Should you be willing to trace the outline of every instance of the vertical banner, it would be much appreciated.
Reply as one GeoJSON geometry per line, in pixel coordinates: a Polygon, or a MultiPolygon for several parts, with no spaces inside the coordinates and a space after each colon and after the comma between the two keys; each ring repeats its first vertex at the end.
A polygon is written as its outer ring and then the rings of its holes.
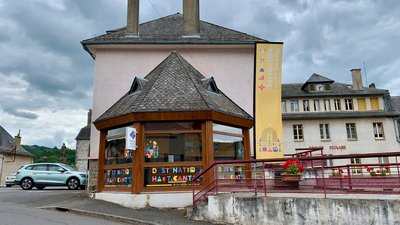
{"type": "Polygon", "coordinates": [[[283,43],[256,43],[255,50],[254,92],[254,113],[255,125],[254,144],[255,158],[257,159],[274,158],[279,158],[283,157],[283,137],[282,120],[281,103],[282,55],[283,43]]]}
{"type": "Polygon", "coordinates": [[[125,141],[126,141],[125,149],[130,150],[136,150],[136,129],[132,127],[126,127],[125,141]]]}

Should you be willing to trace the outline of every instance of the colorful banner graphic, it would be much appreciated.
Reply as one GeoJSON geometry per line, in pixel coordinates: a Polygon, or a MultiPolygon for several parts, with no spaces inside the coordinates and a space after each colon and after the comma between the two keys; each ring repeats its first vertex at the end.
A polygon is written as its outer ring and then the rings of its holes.
{"type": "Polygon", "coordinates": [[[217,167],[218,169],[217,174],[217,178],[223,180],[240,180],[245,178],[245,166],[231,165],[223,165],[217,167]]]}
{"type": "Polygon", "coordinates": [[[254,112],[255,124],[254,147],[256,159],[275,158],[279,158],[283,157],[283,144],[282,140],[283,136],[282,125],[281,98],[282,51],[283,47],[283,43],[256,43],[255,54],[254,101],[254,112]]]}
{"type": "Polygon", "coordinates": [[[145,183],[146,187],[160,187],[164,186],[168,187],[171,186],[187,186],[191,184],[191,180],[193,176],[197,173],[201,171],[201,167],[194,167],[178,166],[176,167],[157,167],[145,168],[145,183]]]}
{"type": "Polygon", "coordinates": [[[104,179],[105,187],[131,187],[132,183],[132,169],[130,168],[124,168],[122,169],[108,169],[104,171],[104,179]]]}

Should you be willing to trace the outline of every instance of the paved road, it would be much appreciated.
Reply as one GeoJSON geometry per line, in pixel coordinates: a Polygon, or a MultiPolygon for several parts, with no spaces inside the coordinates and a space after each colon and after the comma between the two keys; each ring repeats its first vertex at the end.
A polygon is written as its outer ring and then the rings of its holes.
{"type": "Polygon", "coordinates": [[[55,202],[56,201],[65,199],[65,197],[72,194],[72,192],[65,190],[53,190],[41,191],[37,190],[27,191],[23,191],[18,188],[0,188],[0,224],[3,225],[53,225],[57,224],[70,225],[114,225],[121,225],[126,223],[113,222],[105,219],[82,216],[68,213],[64,213],[56,211],[39,209],[38,207],[42,207],[55,202]],[[51,199],[53,195],[55,198],[51,199]],[[55,192],[59,193],[54,195],[55,192]]]}
{"type": "Polygon", "coordinates": [[[65,188],[55,188],[47,187],[43,190],[34,189],[25,191],[18,187],[12,188],[0,188],[0,225],[24,225],[28,224],[37,225],[64,224],[69,225],[76,224],[81,225],[102,224],[113,225],[122,224],[179,225],[185,225],[189,224],[196,225],[208,225],[213,223],[201,221],[193,221],[184,218],[184,212],[180,210],[163,210],[151,208],[145,209],[134,209],[126,208],[116,204],[89,198],[83,190],[72,191],[65,188]],[[54,210],[45,210],[42,208],[56,208],[61,209],[68,209],[67,213],[54,210]],[[88,214],[84,212],[94,212],[88,214]],[[92,215],[90,216],[84,216],[82,215],[92,215]]]}

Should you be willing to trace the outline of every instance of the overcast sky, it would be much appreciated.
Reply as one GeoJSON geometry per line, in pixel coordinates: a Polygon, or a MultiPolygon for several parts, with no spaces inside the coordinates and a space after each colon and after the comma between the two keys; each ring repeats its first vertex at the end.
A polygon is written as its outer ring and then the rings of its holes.
{"type": "MultiPolygon", "coordinates": [[[[60,147],[64,141],[69,146],[75,149],[75,138],[80,128],[86,125],[87,110],[91,107],[94,60],[82,48],[80,41],[126,25],[126,14],[127,0],[0,0],[0,124],[13,136],[21,129],[23,144],[34,144],[60,147]]],[[[202,20],[257,36],[270,41],[284,41],[283,83],[305,82],[312,73],[318,73],[339,82],[351,82],[350,68],[362,68],[364,85],[374,82],[378,88],[388,89],[392,95],[400,95],[400,59],[399,55],[400,27],[400,2],[396,0],[236,0],[200,0],[200,16],[202,20]],[[366,66],[367,77],[364,72],[364,61],[366,66]]],[[[182,0],[140,0],[140,23],[182,11],[182,0]]]]}

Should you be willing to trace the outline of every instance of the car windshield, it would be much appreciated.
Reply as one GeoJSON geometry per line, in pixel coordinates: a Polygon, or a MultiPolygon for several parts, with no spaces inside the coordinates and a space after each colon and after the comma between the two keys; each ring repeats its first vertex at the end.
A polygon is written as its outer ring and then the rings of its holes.
{"type": "Polygon", "coordinates": [[[65,164],[62,164],[63,167],[71,171],[78,171],[76,169],[69,166],[65,164]]]}

